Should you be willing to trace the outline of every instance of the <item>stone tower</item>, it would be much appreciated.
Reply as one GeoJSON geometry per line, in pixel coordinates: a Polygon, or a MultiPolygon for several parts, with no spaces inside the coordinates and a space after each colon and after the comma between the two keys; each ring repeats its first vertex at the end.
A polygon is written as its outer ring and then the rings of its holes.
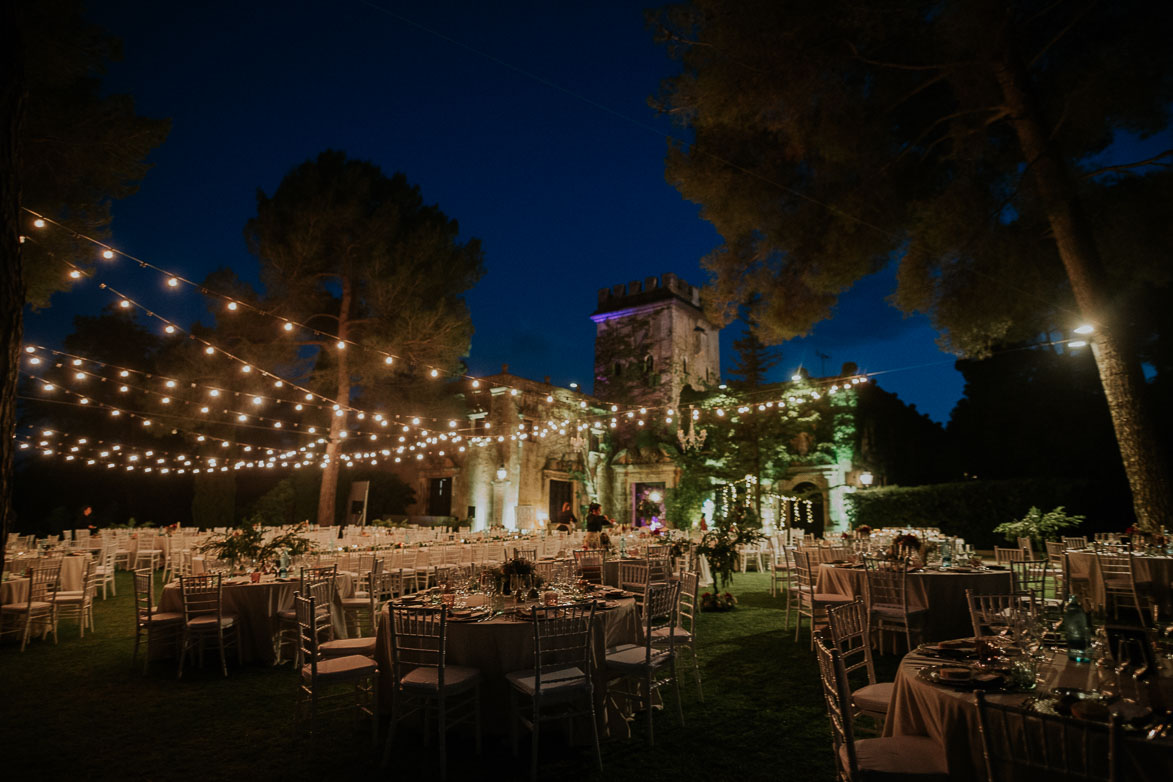
{"type": "Polygon", "coordinates": [[[603,401],[654,406],[671,404],[678,400],[681,389],[687,385],[700,389],[720,382],[719,329],[706,319],[701,307],[700,291],[672,273],[602,289],[598,292],[598,307],[591,317],[596,325],[594,395],[603,401]]]}

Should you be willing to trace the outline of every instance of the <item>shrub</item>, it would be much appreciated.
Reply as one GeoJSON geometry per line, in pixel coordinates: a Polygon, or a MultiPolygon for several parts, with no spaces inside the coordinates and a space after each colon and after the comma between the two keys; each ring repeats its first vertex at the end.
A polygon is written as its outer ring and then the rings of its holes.
{"type": "Polygon", "coordinates": [[[846,509],[853,528],[865,523],[873,528],[911,526],[939,527],[944,533],[959,536],[978,548],[989,548],[1001,543],[1001,537],[994,529],[1001,524],[1020,519],[1033,507],[1067,507],[1073,513],[1093,520],[1090,526],[1104,530],[1123,529],[1131,522],[1132,513],[1127,494],[1112,486],[1093,482],[1044,479],[995,481],[973,481],[910,487],[891,486],[856,492],[846,496],[846,509]]]}

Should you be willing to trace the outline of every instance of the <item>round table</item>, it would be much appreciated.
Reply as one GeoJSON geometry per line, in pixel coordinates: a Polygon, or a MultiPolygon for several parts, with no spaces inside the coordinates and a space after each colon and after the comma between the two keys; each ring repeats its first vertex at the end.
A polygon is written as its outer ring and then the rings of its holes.
{"type": "MultiPolygon", "coordinates": [[[[922,630],[924,640],[940,640],[957,637],[972,633],[972,625],[965,593],[967,589],[976,594],[998,594],[1011,592],[1013,581],[1011,572],[1002,570],[967,571],[958,569],[938,570],[921,569],[908,573],[906,583],[909,610],[927,609],[922,630]]],[[[863,567],[823,564],[819,568],[815,591],[863,598],[866,590],[866,573],[863,567]]]]}
{"type": "MultiPolygon", "coordinates": [[[[1138,554],[1133,556],[1135,577],[1138,582],[1149,582],[1148,592],[1156,604],[1165,607],[1169,606],[1173,597],[1173,557],[1157,557],[1138,554]]],[[[1091,595],[1097,607],[1104,608],[1105,594],[1095,553],[1091,551],[1066,551],[1068,572],[1071,579],[1088,581],[1091,595]]]]}
{"type": "MultiPolygon", "coordinates": [[[[69,555],[61,558],[60,591],[78,591],[83,590],[82,575],[88,555],[69,555]]],[[[28,598],[28,578],[21,575],[3,581],[0,585],[0,604],[25,602],[28,598]]],[[[18,557],[6,561],[5,564],[13,575],[25,573],[28,567],[45,560],[38,557],[18,557]]]]}
{"type": "MultiPolygon", "coordinates": [[[[242,657],[245,662],[257,661],[271,663],[275,660],[273,640],[280,623],[277,615],[281,610],[293,609],[295,592],[301,587],[297,578],[280,581],[270,576],[254,584],[248,575],[224,579],[222,583],[222,612],[236,614],[238,618],[242,657]]],[[[339,600],[354,593],[354,576],[347,573],[339,573],[332,616],[335,638],[346,638],[346,632],[339,600]]],[[[158,605],[159,612],[183,613],[183,600],[178,581],[164,586],[158,605]]],[[[156,648],[152,644],[152,657],[156,648]]]]}
{"type": "MultiPolygon", "coordinates": [[[[509,685],[505,677],[506,673],[533,668],[533,629],[531,621],[517,619],[508,614],[490,620],[471,622],[448,622],[446,659],[449,664],[475,668],[481,672],[481,705],[482,725],[491,732],[506,730],[509,724],[509,685]]],[[[594,694],[600,736],[627,736],[627,724],[621,715],[607,713],[606,677],[601,665],[606,649],[628,643],[639,643],[642,635],[635,598],[617,600],[615,609],[596,609],[592,638],[594,694]]],[[[394,680],[392,671],[389,607],[384,607],[380,619],[376,653],[380,674],[379,694],[384,709],[389,711],[394,692],[394,680]]]]}
{"type": "MultiPolygon", "coordinates": [[[[920,678],[919,669],[926,665],[949,664],[948,660],[918,655],[915,651],[904,657],[898,670],[882,736],[927,736],[941,746],[946,753],[950,779],[956,782],[978,781],[987,779],[973,693],[966,689],[933,684],[920,678]]],[[[1094,665],[1069,661],[1064,650],[1059,650],[1039,669],[1040,682],[1035,693],[1043,693],[1055,687],[1069,687],[1095,691],[1104,683],[1105,672],[1094,665]]],[[[1154,745],[1140,747],[1144,758],[1137,757],[1138,751],[1135,747],[1127,765],[1133,773],[1120,779],[1163,781],[1173,777],[1173,745],[1154,745]]],[[[987,701],[1020,706],[1031,696],[1021,692],[987,694],[987,701]]],[[[1173,702],[1173,679],[1163,678],[1160,686],[1166,702],[1173,702]]]]}

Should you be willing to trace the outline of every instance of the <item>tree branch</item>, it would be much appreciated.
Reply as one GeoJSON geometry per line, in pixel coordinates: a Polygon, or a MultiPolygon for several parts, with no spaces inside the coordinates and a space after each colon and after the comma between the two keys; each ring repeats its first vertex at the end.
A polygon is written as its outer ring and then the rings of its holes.
{"type": "Polygon", "coordinates": [[[972,62],[961,61],[952,63],[945,63],[929,65],[916,65],[879,61],[863,57],[853,43],[848,40],[847,44],[855,58],[863,63],[889,69],[916,71],[941,71],[965,65],[972,65],[972,62]]]}
{"type": "Polygon", "coordinates": [[[1042,49],[1033,56],[1027,63],[1028,68],[1036,64],[1038,60],[1042,58],[1046,52],[1062,39],[1069,32],[1087,15],[1094,6],[1098,5],[1098,0],[1093,0],[1079,12],[1075,14],[1068,24],[1061,29],[1054,37],[1044,45],[1042,49]]]}
{"type": "Polygon", "coordinates": [[[1094,177],[1104,173],[1115,171],[1122,171],[1152,165],[1167,167],[1173,166],[1173,163],[1165,162],[1158,162],[1165,158],[1173,156],[1173,149],[1167,149],[1156,155],[1145,160],[1129,163],[1108,166],[1081,174],[1079,178],[1084,179],[1094,177]]]}

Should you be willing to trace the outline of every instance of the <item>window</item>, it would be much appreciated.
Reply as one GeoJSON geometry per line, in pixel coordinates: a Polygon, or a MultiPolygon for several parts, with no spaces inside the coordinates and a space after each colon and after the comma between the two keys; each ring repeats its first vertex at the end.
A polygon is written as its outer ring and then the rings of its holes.
{"type": "Polygon", "coordinates": [[[654,369],[654,360],[653,355],[649,354],[645,356],[643,364],[644,364],[643,369],[644,373],[649,375],[653,373],[654,369]]]}

